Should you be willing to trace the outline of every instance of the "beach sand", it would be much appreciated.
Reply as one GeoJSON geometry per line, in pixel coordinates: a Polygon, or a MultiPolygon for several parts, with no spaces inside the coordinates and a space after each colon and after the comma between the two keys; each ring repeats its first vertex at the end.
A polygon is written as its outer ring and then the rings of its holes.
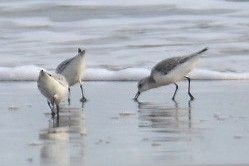
{"type": "Polygon", "coordinates": [[[249,164],[249,104],[248,100],[249,92],[249,81],[201,81],[193,80],[192,85],[192,93],[196,99],[190,102],[187,92],[187,81],[179,82],[179,90],[174,103],[171,99],[175,86],[171,85],[149,91],[141,94],[138,103],[132,100],[136,92],[136,82],[88,82],[84,83],[85,94],[89,101],[83,105],[79,102],[80,96],[80,90],[78,84],[71,88],[71,107],[64,103],[59,119],[51,120],[50,111],[45,99],[39,92],[36,86],[36,82],[0,82],[0,108],[1,112],[0,123],[0,165],[17,165],[21,166],[34,165],[63,166],[73,165],[96,166],[109,165],[129,166],[140,165],[146,166],[157,165],[231,165],[249,164]]]}

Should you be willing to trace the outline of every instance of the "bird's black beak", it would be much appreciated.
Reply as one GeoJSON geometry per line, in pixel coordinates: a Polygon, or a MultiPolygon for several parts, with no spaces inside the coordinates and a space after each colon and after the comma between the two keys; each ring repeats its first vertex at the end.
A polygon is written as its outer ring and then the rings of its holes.
{"type": "Polygon", "coordinates": [[[138,91],[135,96],[134,99],[136,102],[141,92],[139,91],[138,91]]]}

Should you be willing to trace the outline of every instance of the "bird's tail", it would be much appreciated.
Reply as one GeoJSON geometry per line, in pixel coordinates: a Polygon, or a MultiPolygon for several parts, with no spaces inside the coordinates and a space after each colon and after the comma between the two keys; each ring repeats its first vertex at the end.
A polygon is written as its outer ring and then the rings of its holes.
{"type": "Polygon", "coordinates": [[[82,49],[78,48],[78,55],[84,56],[85,54],[85,50],[80,50],[82,49]]]}
{"type": "Polygon", "coordinates": [[[189,57],[195,57],[207,51],[208,49],[208,47],[205,48],[197,52],[190,55],[189,57]]]}

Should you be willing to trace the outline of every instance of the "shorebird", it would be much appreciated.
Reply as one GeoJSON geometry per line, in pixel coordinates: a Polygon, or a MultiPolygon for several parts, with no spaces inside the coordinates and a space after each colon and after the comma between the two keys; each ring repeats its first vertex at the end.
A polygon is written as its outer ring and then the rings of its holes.
{"type": "Polygon", "coordinates": [[[194,68],[196,64],[198,59],[202,53],[208,50],[208,48],[205,48],[195,53],[185,56],[181,56],[169,58],[162,61],[157,64],[153,67],[149,76],[145,78],[144,78],[138,82],[138,91],[134,98],[136,101],[141,93],[150,89],[155,88],[162,86],[171,84],[175,84],[176,88],[172,98],[172,100],[175,100],[175,96],[177,92],[178,88],[178,86],[176,83],[177,81],[182,80],[185,78],[188,80],[188,93],[192,101],[194,98],[192,94],[190,92],[190,83],[191,79],[187,76],[190,71],[194,68]]]}
{"type": "Polygon", "coordinates": [[[80,50],[82,49],[78,48],[78,54],[75,56],[71,58],[65,60],[58,65],[56,69],[56,73],[62,74],[66,79],[67,81],[69,86],[68,91],[68,102],[70,105],[70,86],[72,86],[76,84],[77,83],[81,84],[80,85],[82,97],[80,100],[82,102],[86,102],[86,98],[84,97],[82,84],[81,81],[82,78],[85,72],[86,65],[85,54],[85,50],[80,50]]]}
{"type": "Polygon", "coordinates": [[[53,75],[44,71],[45,70],[41,70],[39,74],[38,80],[37,83],[38,88],[42,95],[43,95],[47,98],[48,104],[52,112],[52,116],[56,115],[55,114],[54,109],[56,107],[54,107],[56,104],[57,114],[58,117],[59,113],[59,105],[63,99],[64,99],[67,94],[68,90],[68,84],[64,76],[59,74],[53,74],[53,75]]]}

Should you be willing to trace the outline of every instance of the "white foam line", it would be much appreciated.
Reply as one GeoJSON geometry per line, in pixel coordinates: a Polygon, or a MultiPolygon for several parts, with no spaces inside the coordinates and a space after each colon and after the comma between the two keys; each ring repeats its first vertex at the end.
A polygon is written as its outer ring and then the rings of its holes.
{"type": "Polygon", "coordinates": [[[22,66],[12,67],[0,67],[0,81],[36,81],[38,77],[39,73],[39,72],[42,68],[36,66],[30,65],[26,66],[22,66]]]}
{"type": "Polygon", "coordinates": [[[249,78],[249,73],[243,73],[227,72],[222,72],[209,70],[201,69],[196,69],[192,71],[189,76],[193,79],[204,80],[248,80],[249,78]]]}
{"type": "MultiPolygon", "coordinates": [[[[103,68],[89,68],[86,70],[86,74],[83,80],[88,81],[137,81],[149,75],[150,74],[150,70],[149,69],[139,68],[128,68],[120,70],[111,70],[103,68]]],[[[36,81],[38,77],[39,73],[39,71],[44,68],[32,65],[26,65],[28,66],[6,67],[0,67],[0,81],[36,81]]],[[[194,69],[189,75],[192,79],[203,80],[249,80],[249,73],[222,72],[218,71],[214,71],[206,69],[194,69]]]]}

